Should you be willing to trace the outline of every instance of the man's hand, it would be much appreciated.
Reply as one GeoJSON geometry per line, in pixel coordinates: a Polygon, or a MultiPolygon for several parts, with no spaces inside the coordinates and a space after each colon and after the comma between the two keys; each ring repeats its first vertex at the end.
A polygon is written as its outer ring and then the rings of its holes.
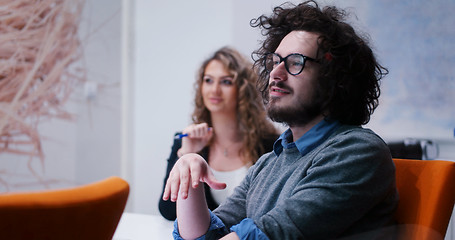
{"type": "Polygon", "coordinates": [[[166,183],[165,189],[163,195],[163,200],[167,200],[169,199],[174,202],[177,201],[178,195],[181,194],[180,198],[185,199],[188,197],[188,193],[191,182],[192,188],[197,188],[201,182],[207,183],[211,188],[218,189],[224,189],[227,184],[217,181],[204,158],[197,154],[191,153],[183,156],[176,162],[173,168],[170,173],[169,177],[166,183]]]}

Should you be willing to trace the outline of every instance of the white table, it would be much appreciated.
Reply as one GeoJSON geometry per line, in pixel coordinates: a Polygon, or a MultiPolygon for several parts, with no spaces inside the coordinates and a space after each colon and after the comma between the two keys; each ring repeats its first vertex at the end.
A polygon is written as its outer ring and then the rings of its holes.
{"type": "Polygon", "coordinates": [[[134,240],[169,239],[173,239],[172,235],[173,227],[173,221],[169,221],[165,219],[159,215],[154,215],[131,213],[124,212],[122,216],[119,223],[115,233],[114,232],[113,240],[134,240]]]}

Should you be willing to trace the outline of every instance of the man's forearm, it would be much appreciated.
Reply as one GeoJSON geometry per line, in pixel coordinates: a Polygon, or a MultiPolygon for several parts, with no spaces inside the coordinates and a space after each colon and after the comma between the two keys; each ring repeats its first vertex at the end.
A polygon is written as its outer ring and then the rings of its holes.
{"type": "Polygon", "coordinates": [[[210,224],[210,213],[209,213],[205,197],[204,186],[201,182],[196,189],[190,187],[187,198],[185,199],[181,198],[180,195],[177,201],[177,216],[178,226],[179,232],[181,237],[185,239],[193,239],[201,236],[205,234],[209,228],[210,224]]]}
{"type": "Polygon", "coordinates": [[[222,238],[220,239],[223,240],[240,240],[240,239],[236,233],[234,232],[232,232],[228,234],[222,238]]]}

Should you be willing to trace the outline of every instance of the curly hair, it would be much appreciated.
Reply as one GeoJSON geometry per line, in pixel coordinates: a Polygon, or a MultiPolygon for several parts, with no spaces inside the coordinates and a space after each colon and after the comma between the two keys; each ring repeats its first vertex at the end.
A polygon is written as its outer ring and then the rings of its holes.
{"type": "Polygon", "coordinates": [[[360,36],[345,20],[348,15],[346,11],[332,6],[327,6],[321,9],[315,1],[306,1],[296,6],[289,2],[274,8],[271,17],[263,15],[250,21],[250,26],[259,27],[263,36],[266,36],[260,48],[253,52],[254,64],[255,68],[259,70],[258,87],[262,94],[264,103],[268,103],[268,86],[269,74],[264,68],[264,59],[266,54],[275,51],[284,37],[292,31],[305,31],[319,34],[317,58],[321,66],[319,71],[316,92],[316,102],[321,108],[321,112],[325,113],[328,118],[335,119],[344,124],[359,125],[368,123],[371,115],[379,104],[380,88],[380,81],[389,71],[378,63],[369,45],[367,36],[360,36]]]}
{"type": "Polygon", "coordinates": [[[238,91],[237,118],[239,125],[239,129],[245,141],[240,151],[241,156],[254,163],[265,151],[261,141],[266,138],[277,135],[277,131],[267,117],[264,106],[255,85],[258,76],[253,67],[253,64],[237,51],[229,47],[223,47],[203,62],[198,72],[197,79],[195,83],[195,108],[192,115],[192,119],[194,123],[201,123],[205,122],[211,126],[212,122],[210,112],[204,104],[202,96],[201,88],[206,67],[213,60],[217,60],[223,63],[233,76],[235,85],[238,91]]]}

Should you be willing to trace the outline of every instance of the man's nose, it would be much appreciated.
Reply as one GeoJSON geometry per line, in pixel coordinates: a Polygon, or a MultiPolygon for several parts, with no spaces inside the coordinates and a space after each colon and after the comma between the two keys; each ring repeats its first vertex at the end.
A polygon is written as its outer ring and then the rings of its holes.
{"type": "Polygon", "coordinates": [[[287,71],[285,67],[285,64],[286,63],[282,62],[276,66],[270,73],[270,80],[283,81],[285,81],[287,78],[287,71]]]}

